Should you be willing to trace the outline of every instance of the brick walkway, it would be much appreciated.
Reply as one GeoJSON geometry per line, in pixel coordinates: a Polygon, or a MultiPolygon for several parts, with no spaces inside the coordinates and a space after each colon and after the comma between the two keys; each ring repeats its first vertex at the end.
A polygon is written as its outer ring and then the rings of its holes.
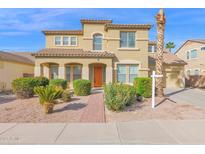
{"type": "Polygon", "coordinates": [[[80,122],[105,122],[105,113],[103,97],[103,93],[95,93],[97,94],[92,94],[88,100],[88,104],[83,113],[80,119],[80,122]]]}

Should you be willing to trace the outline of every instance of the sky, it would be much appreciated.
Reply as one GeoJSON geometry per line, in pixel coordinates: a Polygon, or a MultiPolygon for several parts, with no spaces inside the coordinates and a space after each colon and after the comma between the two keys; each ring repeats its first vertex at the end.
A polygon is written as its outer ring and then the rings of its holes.
{"type": "MultiPolygon", "coordinates": [[[[41,31],[44,30],[74,30],[81,29],[80,19],[112,19],[113,23],[128,24],[152,24],[153,26],[150,31],[149,36],[150,40],[156,40],[156,25],[155,16],[159,9],[93,9],[34,9],[22,9],[0,9],[0,50],[9,51],[29,51],[33,52],[45,48],[45,38],[41,31]]],[[[182,43],[188,39],[205,39],[205,9],[165,9],[166,20],[165,35],[165,44],[169,41],[176,43],[176,48],[172,51],[174,52],[182,43]]]]}

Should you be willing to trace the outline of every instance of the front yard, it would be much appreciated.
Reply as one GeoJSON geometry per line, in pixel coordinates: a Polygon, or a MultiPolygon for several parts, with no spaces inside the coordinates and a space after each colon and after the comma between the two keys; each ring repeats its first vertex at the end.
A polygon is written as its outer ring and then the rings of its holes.
{"type": "Polygon", "coordinates": [[[73,97],[71,101],[69,102],[64,103],[56,104],[54,108],[54,112],[51,114],[46,114],[44,113],[44,109],[42,107],[38,102],[38,98],[36,97],[31,98],[27,99],[15,99],[15,96],[11,95],[3,95],[1,96],[0,97],[0,122],[4,123],[9,122],[61,122],[79,122],[82,114],[87,105],[88,96],[78,97],[73,97]]]}
{"type": "MultiPolygon", "coordinates": [[[[63,122],[81,122],[82,116],[85,116],[85,112],[90,112],[90,114],[87,118],[87,122],[92,122],[93,117],[102,110],[97,104],[100,98],[98,94],[97,100],[93,100],[92,104],[93,108],[90,110],[88,107],[90,102],[88,103],[89,97],[97,95],[94,93],[88,96],[74,96],[70,102],[61,103],[55,105],[54,110],[52,114],[45,114],[43,108],[38,102],[38,98],[34,97],[29,99],[16,99],[14,95],[0,95],[0,123],[15,122],[19,123],[22,122],[33,122],[31,123],[44,122],[54,123],[63,122]]],[[[126,107],[124,111],[116,112],[110,111],[105,107],[105,118],[106,122],[120,122],[138,120],[145,120],[154,119],[173,120],[196,119],[205,119],[205,108],[195,106],[190,104],[180,103],[175,103],[169,100],[165,100],[164,102],[160,104],[154,109],[151,108],[150,98],[146,102],[138,102],[136,101],[133,105],[126,107]]],[[[158,98],[158,103],[161,102],[158,98]]],[[[103,93],[99,93],[100,95],[103,93]]],[[[86,122],[85,120],[82,122],[86,122]]]]}
{"type": "Polygon", "coordinates": [[[195,105],[187,100],[195,100],[195,102],[199,102],[195,96],[198,98],[204,97],[204,93],[197,91],[193,91],[194,96],[190,96],[189,92],[185,89],[167,94],[167,98],[157,98],[157,105],[155,109],[151,108],[151,78],[135,78],[133,86],[125,84],[119,83],[108,84],[104,86],[104,90],[91,90],[91,82],[88,80],[74,80],[74,96],[72,96],[72,90],[68,89],[66,80],[60,79],[49,80],[43,77],[34,78],[22,78],[14,80],[13,84],[15,95],[9,94],[0,94],[0,122],[4,123],[9,122],[49,122],[53,123],[64,122],[91,122],[89,123],[98,122],[118,122],[140,120],[148,120],[152,119],[165,120],[174,120],[197,119],[205,119],[205,107],[195,105]],[[178,98],[182,98],[175,101],[172,99],[175,94],[178,98]]]}

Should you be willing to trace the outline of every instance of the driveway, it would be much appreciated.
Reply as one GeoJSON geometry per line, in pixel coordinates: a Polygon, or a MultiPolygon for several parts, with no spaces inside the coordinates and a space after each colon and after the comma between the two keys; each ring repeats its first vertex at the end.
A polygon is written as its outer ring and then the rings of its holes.
{"type": "Polygon", "coordinates": [[[165,92],[166,96],[167,96],[174,101],[178,103],[189,103],[193,105],[195,105],[201,107],[205,107],[205,90],[203,90],[195,88],[186,88],[184,89],[165,89],[165,92]]]}

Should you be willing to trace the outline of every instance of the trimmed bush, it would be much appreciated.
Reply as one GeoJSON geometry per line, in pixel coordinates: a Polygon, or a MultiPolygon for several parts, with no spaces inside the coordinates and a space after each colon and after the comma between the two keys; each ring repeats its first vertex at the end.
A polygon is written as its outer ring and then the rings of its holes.
{"type": "Polygon", "coordinates": [[[74,93],[78,96],[85,96],[90,95],[91,89],[91,81],[83,79],[77,79],[79,80],[74,80],[73,83],[74,93]]]}
{"type": "Polygon", "coordinates": [[[68,90],[64,90],[62,94],[62,98],[60,98],[64,101],[62,102],[67,102],[71,100],[71,92],[68,90]]]}
{"type": "Polygon", "coordinates": [[[111,84],[111,83],[105,86],[104,87],[105,103],[108,109],[111,110],[115,111],[119,111],[123,110],[126,106],[130,105],[134,102],[136,93],[134,87],[129,85],[115,83],[111,84]]]}
{"type": "Polygon", "coordinates": [[[49,79],[45,77],[36,77],[34,78],[36,81],[36,86],[44,86],[44,87],[48,85],[49,85],[49,79]]]}
{"type": "Polygon", "coordinates": [[[21,98],[21,99],[33,97],[34,93],[34,88],[37,84],[37,82],[34,78],[30,77],[25,77],[27,78],[18,78],[14,80],[13,80],[12,84],[13,92],[16,94],[17,98],[21,98]]]}
{"type": "Polygon", "coordinates": [[[152,82],[151,78],[147,77],[138,77],[134,79],[134,87],[138,96],[142,96],[146,98],[150,98],[152,93],[152,82]]]}
{"type": "Polygon", "coordinates": [[[49,85],[52,86],[60,87],[64,89],[68,88],[67,87],[67,81],[63,79],[52,79],[51,81],[50,79],[49,85]]]}

